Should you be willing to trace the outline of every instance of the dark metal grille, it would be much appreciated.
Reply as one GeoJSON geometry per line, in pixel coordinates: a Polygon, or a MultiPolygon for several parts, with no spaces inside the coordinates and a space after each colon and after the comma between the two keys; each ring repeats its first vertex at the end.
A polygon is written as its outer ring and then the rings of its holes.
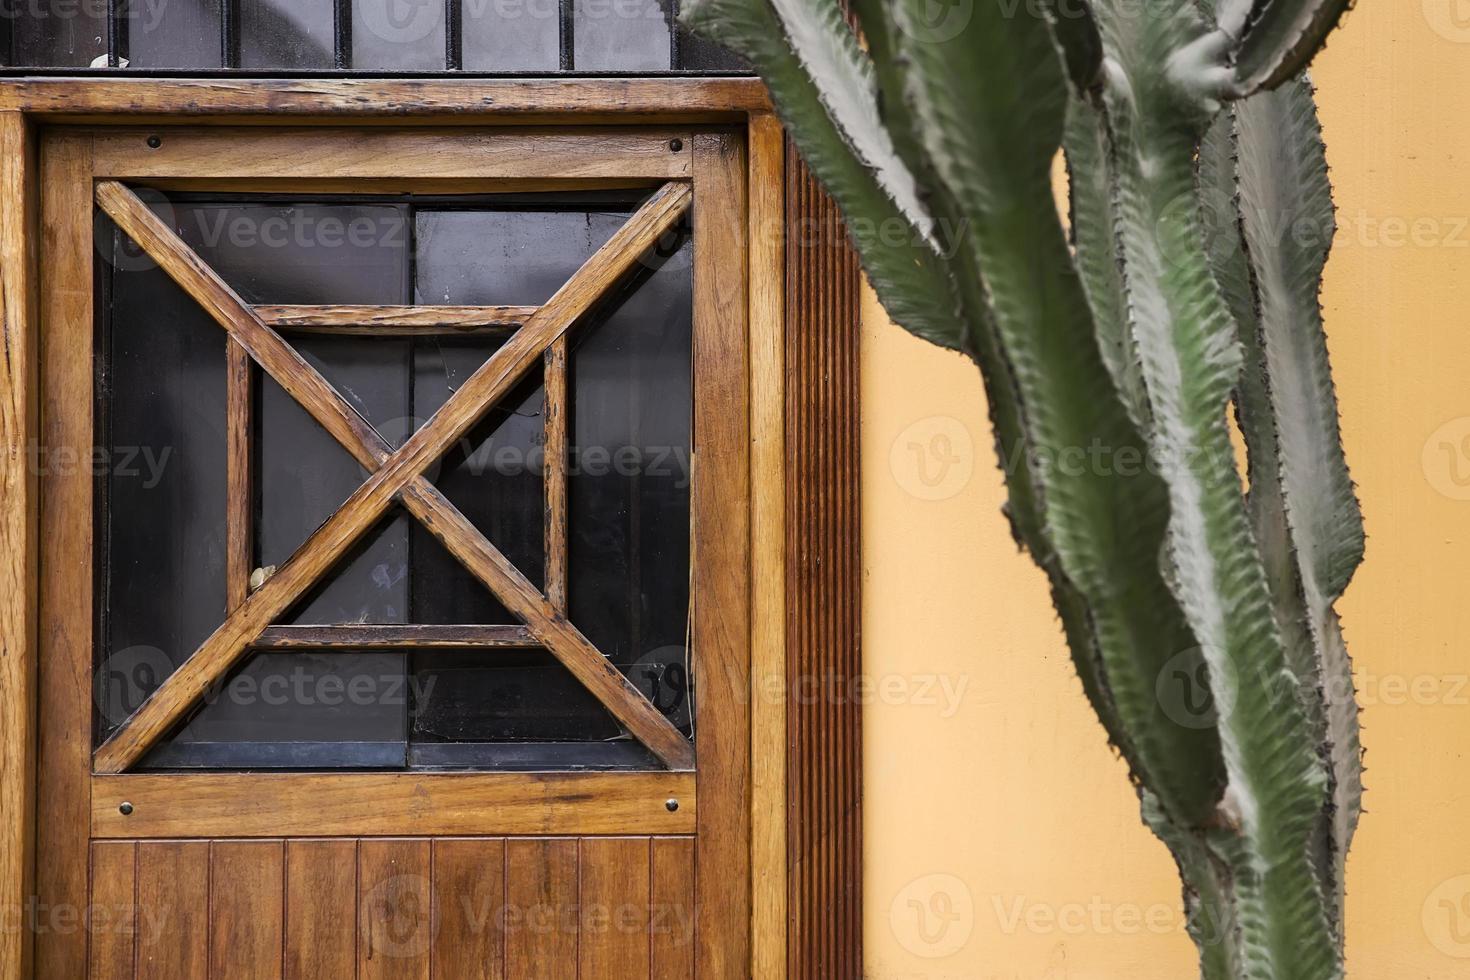
{"type": "Polygon", "coordinates": [[[0,70],[11,73],[56,73],[107,70],[111,73],[150,76],[230,74],[277,75],[367,74],[385,77],[452,74],[511,76],[558,74],[596,75],[747,74],[738,56],[685,32],[677,23],[679,0],[0,0],[0,70]]]}

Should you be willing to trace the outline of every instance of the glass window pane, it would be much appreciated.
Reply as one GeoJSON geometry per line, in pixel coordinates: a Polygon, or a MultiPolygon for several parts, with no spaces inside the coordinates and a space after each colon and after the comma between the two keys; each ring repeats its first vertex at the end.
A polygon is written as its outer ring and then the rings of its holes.
{"type": "Polygon", "coordinates": [[[126,57],[130,68],[216,69],[222,67],[221,0],[133,0],[126,7],[123,29],[126,40],[126,57]]]}
{"type": "Polygon", "coordinates": [[[552,72],[560,69],[560,12],[557,0],[462,0],[463,69],[474,71],[529,71],[552,72]]]}
{"type": "Polygon", "coordinates": [[[749,66],[739,55],[720,45],[681,27],[679,31],[679,69],[707,72],[726,71],[749,71],[749,66]]]}
{"type": "Polygon", "coordinates": [[[570,363],[569,562],[570,618],[587,637],[670,715],[688,723],[687,672],[684,646],[688,622],[691,420],[693,399],[691,246],[685,241],[646,258],[642,275],[575,338],[570,363]]]}
{"type": "Polygon", "coordinates": [[[671,66],[671,46],[669,0],[574,0],[574,68],[585,71],[667,71],[671,66]]]}
{"type": "Polygon", "coordinates": [[[176,735],[145,757],[143,768],[280,769],[353,768],[401,768],[405,764],[407,719],[410,694],[404,680],[404,653],[259,653],[207,693],[201,707],[176,735]]]}
{"type": "Polygon", "coordinates": [[[447,66],[444,0],[353,0],[352,41],[352,68],[357,69],[443,71],[447,66]]]}
{"type": "Polygon", "coordinates": [[[416,278],[418,302],[429,304],[472,305],[538,305],[549,299],[628,218],[626,211],[544,210],[466,211],[421,211],[417,216],[418,261],[416,278]]]}
{"type": "Polygon", "coordinates": [[[102,716],[98,733],[105,736],[212,633],[225,617],[225,334],[172,281],[103,220],[99,247],[105,302],[99,302],[101,440],[106,454],[66,465],[92,465],[105,480],[98,532],[104,574],[99,580],[100,635],[97,704],[102,716]]]}
{"type": "Polygon", "coordinates": [[[107,51],[106,0],[25,0],[6,4],[3,15],[12,18],[13,65],[30,67],[89,67],[102,60],[99,66],[105,66],[107,51]]]}
{"type": "Polygon", "coordinates": [[[240,56],[242,68],[260,70],[287,69],[329,69],[335,66],[335,18],[333,0],[240,0],[240,56]]]}

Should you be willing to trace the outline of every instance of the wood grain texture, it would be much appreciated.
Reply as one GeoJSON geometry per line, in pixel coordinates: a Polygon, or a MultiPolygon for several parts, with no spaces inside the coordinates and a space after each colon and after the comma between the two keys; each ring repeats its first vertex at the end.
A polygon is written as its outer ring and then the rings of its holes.
{"type": "Polygon", "coordinates": [[[695,974],[695,952],[698,933],[696,910],[695,877],[696,844],[692,838],[656,837],[650,843],[650,977],[654,980],[686,980],[695,974]]]}
{"type": "Polygon", "coordinates": [[[93,980],[132,980],[135,970],[135,944],[138,921],[136,898],[136,843],[132,841],[99,841],[91,844],[91,888],[89,904],[93,910],[94,924],[83,940],[74,944],[88,954],[85,976],[93,980]]]}
{"type": "Polygon", "coordinates": [[[140,916],[136,947],[136,977],[140,980],[197,980],[208,976],[209,926],[209,883],[210,841],[144,841],[138,843],[136,893],[140,916]]]}
{"type": "Polygon", "coordinates": [[[464,334],[490,333],[501,334],[522,326],[538,308],[533,306],[357,306],[349,305],[261,306],[254,307],[255,313],[268,325],[278,330],[305,333],[372,336],[452,336],[464,334]]]}
{"type": "MultiPolygon", "coordinates": [[[[38,156],[32,130],[20,112],[0,112],[0,331],[3,335],[3,352],[0,356],[0,452],[4,467],[0,474],[0,706],[0,812],[11,816],[0,823],[0,911],[20,910],[34,890],[36,707],[37,703],[38,479],[30,450],[39,443],[37,291],[38,156]]],[[[0,975],[29,975],[33,966],[32,931],[24,928],[0,928],[0,975]]]]}
{"type": "Polygon", "coordinates": [[[426,835],[688,833],[697,826],[699,808],[694,776],[687,773],[642,772],[478,773],[402,773],[310,774],[272,773],[146,774],[94,777],[92,831],[96,838],[340,836],[422,834],[426,835]],[[668,798],[679,798],[680,808],[671,814],[664,806],[668,798]],[[121,802],[130,802],[134,810],[126,816],[119,812],[121,802]]]}
{"type": "Polygon", "coordinates": [[[564,616],[567,610],[567,554],[568,542],[567,481],[569,406],[568,391],[567,337],[563,336],[551,345],[545,355],[544,378],[544,474],[545,522],[544,527],[545,595],[552,608],[564,616]]]}
{"type": "Polygon", "coordinates": [[[227,340],[226,380],[227,494],[225,506],[226,528],[226,609],[232,612],[243,604],[249,593],[249,582],[254,566],[255,546],[254,529],[255,499],[252,463],[254,456],[254,371],[249,352],[233,337],[227,340]]]}
{"type": "Polygon", "coordinates": [[[375,625],[349,625],[345,626],[273,626],[266,629],[252,645],[253,649],[322,651],[336,649],[347,652],[378,649],[534,649],[540,646],[527,628],[514,626],[440,625],[383,626],[375,625]]]}
{"type": "Polygon", "coordinates": [[[591,838],[580,841],[579,913],[579,976],[591,978],[646,978],[650,971],[650,889],[651,859],[650,842],[647,837],[591,838]]]}
{"type": "Polygon", "coordinates": [[[784,528],[786,487],[784,449],[784,184],[785,136],[774,115],[753,115],[749,125],[750,295],[752,658],[753,695],[751,724],[752,866],[752,976],[758,980],[782,980],[786,969],[786,864],[785,705],[776,695],[785,682],[785,625],[784,528]]]}
{"type": "MultiPolygon", "coordinates": [[[[41,445],[48,453],[48,465],[40,466],[42,509],[39,657],[40,714],[44,730],[37,752],[37,853],[46,855],[37,865],[37,890],[49,903],[81,908],[87,904],[87,830],[90,813],[90,760],[93,710],[93,643],[92,522],[94,481],[87,467],[49,465],[49,459],[85,459],[93,444],[93,212],[90,181],[90,139],[82,135],[56,134],[43,138],[41,166],[44,185],[41,228],[45,261],[41,265],[41,445]]],[[[51,930],[37,937],[37,974],[47,980],[73,980],[86,970],[86,947],[72,938],[51,930]]]]}
{"type": "Polygon", "coordinates": [[[251,79],[245,80],[58,78],[17,78],[0,88],[0,109],[18,109],[50,116],[115,118],[121,116],[178,117],[226,116],[266,118],[345,116],[393,120],[437,118],[456,125],[504,120],[517,122],[564,117],[579,120],[634,122],[675,118],[692,121],[739,121],[745,113],[772,109],[764,86],[757,78],[530,79],[251,79]]]}
{"type": "MultiPolygon", "coordinates": [[[[237,662],[262,630],[294,603],[379,519],[400,492],[409,508],[433,533],[467,536],[473,527],[420,475],[457,440],[541,357],[546,348],[616,283],[658,237],[681,218],[689,203],[689,187],[670,183],[657,193],[509,340],[398,451],[382,459],[379,467],[322,527],[126,720],[97,752],[93,764],[99,772],[121,772],[136,761],[200,697],[209,685],[237,662]],[[430,526],[426,516],[434,504],[440,508],[438,525],[430,526]]],[[[142,248],[236,338],[360,460],[386,450],[380,436],[297,354],[281,341],[192,251],[129,190],[113,181],[97,184],[97,201],[142,248]]],[[[561,617],[526,624],[611,713],[671,769],[690,768],[693,753],[687,741],[624,677],[561,617]]],[[[512,574],[515,569],[480,535],[474,534],[487,558],[498,558],[512,574]]],[[[518,586],[513,574],[500,575],[503,587],[518,586]]],[[[527,605],[545,604],[538,594],[527,605]]]]}
{"type": "Polygon", "coordinates": [[[95,139],[95,176],[126,179],[187,175],[191,179],[282,179],[303,178],[392,179],[407,173],[419,179],[450,178],[493,179],[687,179],[691,168],[688,130],[486,128],[436,131],[431,141],[413,130],[314,129],[307,135],[293,131],[209,127],[99,131],[95,139]]]}
{"type": "Polygon", "coordinates": [[[429,980],[432,927],[431,842],[424,839],[361,840],[358,846],[358,901],[359,915],[357,976],[362,980],[429,980]]]}
{"type": "Polygon", "coordinates": [[[352,977],[356,975],[357,949],[357,841],[350,839],[328,840],[292,840],[285,842],[284,867],[285,889],[284,980],[315,980],[326,977],[352,977]]]}
{"type": "Polygon", "coordinates": [[[578,958],[579,847],[576,839],[552,838],[539,840],[513,839],[506,842],[506,975],[517,980],[561,980],[577,976],[578,958]]]}
{"type": "Polygon", "coordinates": [[[860,274],[836,208],[791,148],[787,160],[786,492],[787,690],[817,695],[787,698],[787,741],[789,958],[786,975],[795,980],[862,976],[861,708],[850,692],[861,671],[860,622],[861,609],[858,358],[860,274]]]}
{"type": "Polygon", "coordinates": [[[750,696],[749,433],[746,169],[742,140],[732,135],[704,134],[696,137],[694,232],[695,402],[691,593],[693,597],[692,638],[697,689],[697,730],[713,734],[699,742],[698,783],[702,801],[699,824],[700,866],[715,872],[697,876],[702,933],[697,951],[699,976],[743,980],[750,968],[750,696]]]}
{"type": "Polygon", "coordinates": [[[434,980],[507,980],[504,968],[504,931],[501,927],[501,913],[505,900],[505,841],[501,839],[437,839],[433,843],[434,922],[432,963],[434,980]]]}
{"type": "Polygon", "coordinates": [[[285,846],[282,840],[254,841],[225,840],[210,843],[209,896],[209,980],[270,980],[282,977],[285,912],[285,846]]]}

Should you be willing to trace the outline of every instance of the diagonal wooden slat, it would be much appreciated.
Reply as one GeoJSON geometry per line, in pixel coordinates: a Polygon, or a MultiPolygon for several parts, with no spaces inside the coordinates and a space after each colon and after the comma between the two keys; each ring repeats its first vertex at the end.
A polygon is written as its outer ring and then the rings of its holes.
{"type": "MultiPolygon", "coordinates": [[[[277,366],[286,377],[278,379],[361,463],[379,467],[324,525],[184,663],[150,697],[97,752],[94,762],[98,772],[117,773],[131,765],[198,700],[208,686],[238,661],[268,625],[306,592],[384,513],[396,496],[456,553],[477,556],[478,568],[470,567],[489,586],[506,588],[511,602],[535,612],[546,601],[523,579],[496,569],[509,564],[421,474],[478,420],[566,330],[617,282],[645,252],[684,215],[692,196],[687,184],[663,186],[482,368],[400,449],[390,455],[382,438],[341,400],[340,395],[271,330],[125,186],[105,181],[97,189],[98,203],[274,376],[277,366]],[[524,585],[531,595],[514,593],[524,585]]],[[[528,627],[607,706],[613,715],[671,769],[692,768],[693,746],[562,616],[528,616],[528,627]]]]}

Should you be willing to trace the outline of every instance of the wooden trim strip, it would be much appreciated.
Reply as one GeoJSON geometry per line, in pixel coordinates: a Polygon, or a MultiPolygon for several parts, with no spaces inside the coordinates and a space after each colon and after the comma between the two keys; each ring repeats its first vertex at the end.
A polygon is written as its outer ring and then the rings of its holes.
{"type": "Polygon", "coordinates": [[[565,616],[567,609],[567,549],[568,545],[567,468],[569,411],[567,338],[563,336],[550,347],[545,356],[544,394],[545,398],[544,427],[544,464],[545,508],[544,539],[546,596],[553,609],[565,616]]]}
{"type": "Polygon", "coordinates": [[[273,650],[354,651],[376,649],[465,649],[471,648],[532,649],[542,646],[528,629],[522,626],[432,625],[348,625],[344,626],[272,626],[263,631],[252,647],[258,650],[273,650]]]}
{"type": "Polygon", "coordinates": [[[254,508],[255,496],[252,470],[253,448],[253,364],[246,348],[233,336],[227,340],[227,383],[226,406],[227,453],[226,546],[226,582],[227,610],[232,612],[243,604],[249,593],[249,582],[254,566],[254,508]]]}
{"type": "Polygon", "coordinates": [[[424,336],[487,332],[507,333],[524,325],[539,307],[531,306],[402,306],[296,305],[292,306],[255,306],[255,312],[265,324],[280,331],[373,336],[424,336]]]}
{"type": "Polygon", "coordinates": [[[392,180],[411,173],[415,179],[626,180],[668,181],[688,178],[691,170],[688,129],[488,127],[438,130],[431,141],[414,129],[272,129],[218,127],[98,129],[95,139],[95,177],[131,179],[186,177],[190,179],[281,180],[313,178],[392,180]]]}
{"type": "Polygon", "coordinates": [[[99,839],[377,836],[508,835],[685,834],[694,832],[699,811],[693,774],[660,772],[454,773],[321,773],[317,774],[184,773],[95,776],[92,781],[92,836],[99,839]],[[670,798],[680,801],[674,812],[665,807],[670,798]],[[124,802],[132,804],[130,814],[120,812],[124,802]]]}
{"type": "MultiPolygon", "coordinates": [[[[98,772],[117,773],[134,763],[203,694],[208,685],[236,663],[264,629],[309,589],[384,512],[399,494],[427,526],[433,513],[426,505],[443,501],[439,533],[463,535],[472,526],[420,476],[517,381],[536,358],[615,283],[688,210],[691,194],[688,185],[670,183],[653,196],[489,361],[470,377],[429,422],[391,455],[321,528],[127,719],[98,751],[93,762],[98,772]],[[457,516],[462,525],[441,520],[457,516]]],[[[569,624],[552,618],[529,626],[627,729],[672,769],[693,767],[693,746],[590,644],[558,643],[579,635],[569,624]]],[[[122,226],[144,248],[168,271],[194,280],[202,274],[217,281],[208,292],[233,295],[171,231],[123,186],[108,181],[98,185],[98,199],[122,226]]],[[[301,404],[322,410],[330,432],[357,456],[383,441],[313,370],[291,367],[285,378],[307,394],[301,404]]],[[[224,308],[216,318],[262,341],[272,338],[282,349],[285,345],[234,297],[234,309],[224,308]]],[[[480,538],[487,552],[504,562],[504,557],[480,538]]],[[[278,349],[265,356],[284,357],[278,349]]]]}
{"type": "Polygon", "coordinates": [[[860,273],[837,209],[788,142],[787,170],[786,417],[787,691],[809,695],[787,697],[787,737],[789,960],[785,976],[798,980],[863,976],[861,705],[849,693],[861,671],[861,552],[859,394],[860,273]]]}
{"type": "Polygon", "coordinates": [[[37,151],[34,133],[19,112],[0,114],[0,325],[4,341],[0,364],[0,449],[5,464],[0,475],[0,702],[0,812],[10,815],[0,825],[0,908],[8,922],[0,931],[0,976],[27,976],[31,974],[33,933],[22,912],[34,891],[36,707],[37,703],[38,475],[32,454],[40,439],[37,374],[39,333],[36,250],[38,219],[37,151]]]}
{"type": "Polygon", "coordinates": [[[575,119],[638,121],[645,120],[736,121],[746,113],[772,109],[764,85],[756,78],[518,79],[123,79],[100,76],[76,77],[24,77],[0,83],[0,110],[13,109],[55,116],[290,116],[309,117],[342,116],[395,119],[444,117],[460,125],[504,117],[520,121],[566,116],[575,119]]]}
{"type": "Polygon", "coordinates": [[[751,764],[753,900],[752,923],[754,980],[784,980],[786,973],[786,718],[783,699],[775,696],[785,682],[785,638],[784,537],[785,499],[783,338],[784,328],[784,191],[785,135],[777,118],[765,114],[753,116],[749,129],[750,286],[752,637],[752,675],[751,764]]]}

